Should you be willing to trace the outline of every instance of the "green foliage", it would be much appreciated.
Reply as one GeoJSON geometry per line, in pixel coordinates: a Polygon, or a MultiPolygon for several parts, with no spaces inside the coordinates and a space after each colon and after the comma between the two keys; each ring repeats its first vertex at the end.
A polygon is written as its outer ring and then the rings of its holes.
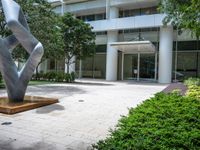
{"type": "MultiPolygon", "coordinates": [[[[63,46],[62,37],[60,31],[61,30],[57,27],[58,25],[58,16],[53,12],[51,4],[49,3],[45,0],[16,0],[20,5],[25,15],[32,34],[42,43],[45,51],[43,57],[41,61],[45,60],[48,58],[59,59],[64,56],[63,55],[63,46]]],[[[15,59],[21,62],[28,58],[28,54],[20,45],[12,52],[14,59],[15,59]]],[[[3,37],[7,36],[11,34],[7,28],[6,25],[3,12],[1,10],[0,13],[0,35],[3,37]]]]}
{"type": "Polygon", "coordinates": [[[200,86],[194,85],[190,86],[188,86],[188,90],[186,94],[187,96],[195,98],[199,100],[200,100],[200,86]]]}
{"type": "Polygon", "coordinates": [[[174,93],[167,95],[163,93],[159,93],[154,97],[147,100],[142,104],[135,108],[130,109],[128,116],[122,118],[119,122],[115,130],[111,131],[110,137],[100,141],[92,147],[101,150],[160,150],[175,150],[177,149],[182,150],[187,149],[191,149],[195,150],[200,149],[200,101],[198,101],[193,98],[180,96],[174,93]]]}
{"type": "Polygon", "coordinates": [[[188,97],[192,97],[197,99],[200,100],[200,78],[190,78],[186,80],[183,82],[187,85],[188,89],[188,90],[186,94],[188,97]]]}
{"type": "Polygon", "coordinates": [[[190,77],[192,78],[188,78],[188,79],[184,81],[184,85],[185,84],[188,86],[194,86],[192,85],[200,86],[200,78],[196,78],[190,77]]]}
{"type": "Polygon", "coordinates": [[[68,69],[66,70],[69,70],[69,65],[75,62],[71,61],[74,56],[76,57],[76,60],[81,60],[87,57],[93,56],[93,55],[95,51],[95,35],[92,31],[92,27],[88,24],[85,23],[81,20],[75,18],[72,14],[68,13],[65,14],[65,15],[61,17],[61,25],[60,23],[61,30],[63,34],[64,46],[64,50],[65,54],[66,62],[68,69]]]}
{"type": "Polygon", "coordinates": [[[167,15],[163,20],[164,24],[171,23],[172,23],[172,25],[180,27],[178,28],[180,29],[190,29],[195,36],[198,37],[200,36],[200,23],[199,19],[200,19],[199,15],[200,9],[200,0],[161,0],[161,5],[160,10],[167,15]]]}
{"type": "Polygon", "coordinates": [[[71,73],[66,73],[62,72],[50,71],[52,72],[42,73],[38,73],[37,78],[35,74],[32,78],[32,80],[45,80],[59,82],[74,82],[75,78],[75,74],[74,72],[70,74],[71,73]]]}

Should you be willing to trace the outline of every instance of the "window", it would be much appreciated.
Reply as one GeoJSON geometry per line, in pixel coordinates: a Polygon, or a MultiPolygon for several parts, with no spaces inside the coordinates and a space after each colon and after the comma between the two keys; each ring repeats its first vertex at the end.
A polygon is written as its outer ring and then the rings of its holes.
{"type": "Polygon", "coordinates": [[[77,16],[77,18],[82,20],[85,21],[89,21],[102,20],[106,18],[106,14],[105,13],[102,13],[98,14],[87,15],[81,16],[77,16]]]}
{"type": "Polygon", "coordinates": [[[119,16],[120,18],[125,17],[138,16],[142,15],[146,15],[157,14],[158,13],[156,5],[155,7],[144,8],[136,9],[122,10],[119,12],[119,16]]]}

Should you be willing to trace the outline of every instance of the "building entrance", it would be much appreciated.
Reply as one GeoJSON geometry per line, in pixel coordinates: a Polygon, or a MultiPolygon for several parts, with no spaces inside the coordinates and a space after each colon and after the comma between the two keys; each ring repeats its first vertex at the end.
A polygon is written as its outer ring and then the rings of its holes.
{"type": "Polygon", "coordinates": [[[155,55],[156,54],[148,54],[142,53],[139,53],[135,54],[124,54],[124,62],[122,68],[122,80],[138,80],[136,81],[143,80],[156,80],[157,74],[157,66],[156,61],[157,63],[157,59],[155,55]]]}

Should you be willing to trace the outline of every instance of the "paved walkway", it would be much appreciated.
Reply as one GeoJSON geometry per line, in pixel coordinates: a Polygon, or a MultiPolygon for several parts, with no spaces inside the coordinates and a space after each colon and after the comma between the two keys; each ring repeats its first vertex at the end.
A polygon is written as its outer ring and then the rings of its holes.
{"type": "MultiPolygon", "coordinates": [[[[94,80],[83,80],[78,83],[70,84],[56,84],[36,86],[31,86],[28,88],[27,95],[32,95],[50,97],[57,97],[60,99],[60,103],[17,114],[12,116],[0,114],[0,149],[3,150],[77,150],[86,150],[91,148],[91,144],[96,142],[101,139],[105,138],[108,134],[108,130],[114,127],[121,115],[126,115],[129,107],[135,107],[144,100],[152,96],[156,93],[163,90],[166,86],[166,85],[147,83],[125,82],[109,82],[94,80]],[[4,125],[5,122],[9,122],[12,124],[4,125]]],[[[5,95],[5,90],[0,90],[0,96],[5,95]]]]}

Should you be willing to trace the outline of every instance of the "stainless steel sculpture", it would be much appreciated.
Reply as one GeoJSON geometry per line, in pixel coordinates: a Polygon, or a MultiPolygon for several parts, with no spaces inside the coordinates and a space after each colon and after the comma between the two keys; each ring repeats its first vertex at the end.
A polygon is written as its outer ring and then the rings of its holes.
{"type": "Polygon", "coordinates": [[[0,70],[4,79],[6,86],[7,91],[9,100],[11,101],[18,102],[23,101],[29,80],[30,80],[33,74],[35,69],[40,61],[43,55],[43,47],[41,43],[32,35],[30,31],[26,20],[22,11],[20,7],[15,1],[11,0],[1,0],[0,3],[0,7],[2,2],[2,7],[8,27],[12,32],[14,34],[2,39],[0,35],[0,70]],[[12,49],[14,49],[19,43],[21,44],[30,55],[30,56],[25,64],[22,69],[18,71],[13,59],[11,55],[12,49]]]}

